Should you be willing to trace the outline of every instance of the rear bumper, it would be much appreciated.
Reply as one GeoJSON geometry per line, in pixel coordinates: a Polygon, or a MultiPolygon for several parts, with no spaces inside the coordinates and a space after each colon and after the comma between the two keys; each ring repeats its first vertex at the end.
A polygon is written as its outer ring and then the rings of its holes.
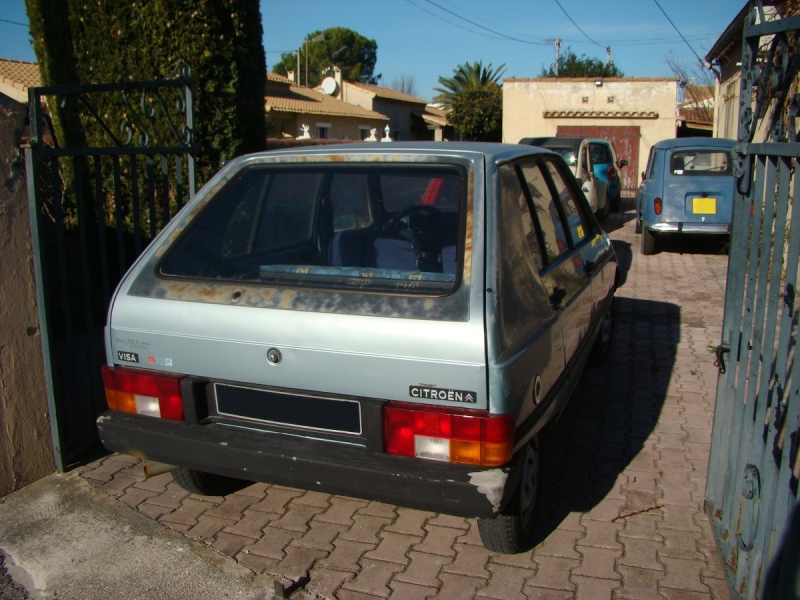
{"type": "Polygon", "coordinates": [[[679,222],[677,223],[658,223],[651,225],[643,225],[649,230],[658,233],[677,233],[700,234],[711,234],[718,235],[730,233],[730,223],[707,223],[679,222]]]}
{"type": "Polygon", "coordinates": [[[218,425],[197,425],[108,410],[98,418],[97,425],[102,443],[110,450],[130,454],[168,464],[243,479],[270,483],[333,494],[338,494],[464,517],[492,517],[497,515],[506,496],[510,467],[488,469],[375,453],[361,447],[218,425]]]}

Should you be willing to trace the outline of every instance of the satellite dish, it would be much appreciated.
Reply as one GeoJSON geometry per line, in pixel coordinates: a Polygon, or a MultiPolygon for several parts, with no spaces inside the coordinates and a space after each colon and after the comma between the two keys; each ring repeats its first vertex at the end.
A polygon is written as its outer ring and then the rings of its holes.
{"type": "Polygon", "coordinates": [[[327,77],[323,79],[321,84],[321,88],[324,93],[331,96],[336,94],[338,90],[338,84],[333,77],[327,77]]]}

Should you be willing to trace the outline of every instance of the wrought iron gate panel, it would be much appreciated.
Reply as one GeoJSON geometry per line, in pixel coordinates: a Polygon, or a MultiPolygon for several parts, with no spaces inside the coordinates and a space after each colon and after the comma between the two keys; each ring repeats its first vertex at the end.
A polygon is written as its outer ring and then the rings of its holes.
{"type": "Polygon", "coordinates": [[[721,343],[717,350],[719,374],[705,502],[733,596],[741,598],[800,598],[800,505],[798,501],[798,479],[800,475],[800,361],[796,355],[798,316],[796,293],[800,254],[800,209],[800,187],[796,173],[800,144],[795,122],[800,106],[797,76],[800,69],[800,16],[766,21],[761,3],[756,3],[746,21],[743,40],[739,144],[734,148],[737,182],[721,343]],[[754,142],[757,132],[762,132],[765,142],[754,142]]]}
{"type": "Polygon", "coordinates": [[[108,306],[118,280],[149,242],[194,193],[193,82],[185,69],[170,80],[84,86],[37,87],[29,91],[31,146],[26,153],[32,237],[52,437],[57,468],[64,471],[79,456],[99,443],[94,419],[106,408],[99,366],[105,361],[103,330],[108,306]],[[74,107],[75,120],[64,127],[75,127],[91,143],[78,147],[62,147],[49,143],[45,134],[49,120],[43,109],[44,100],[74,107]],[[103,115],[111,103],[123,108],[125,118],[113,127],[103,115]]]}

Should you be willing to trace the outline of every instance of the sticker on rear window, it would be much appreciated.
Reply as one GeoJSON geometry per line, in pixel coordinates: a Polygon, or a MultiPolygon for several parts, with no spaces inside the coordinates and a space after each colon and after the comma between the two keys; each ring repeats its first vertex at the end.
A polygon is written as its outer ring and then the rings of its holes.
{"type": "Polygon", "coordinates": [[[409,386],[409,394],[412,398],[447,401],[465,403],[477,403],[477,392],[459,390],[417,386],[409,386]]]}

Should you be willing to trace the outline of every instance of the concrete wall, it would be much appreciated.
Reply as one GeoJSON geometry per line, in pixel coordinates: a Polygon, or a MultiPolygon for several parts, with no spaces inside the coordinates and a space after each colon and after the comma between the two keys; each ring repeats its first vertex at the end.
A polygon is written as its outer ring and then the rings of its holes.
{"type": "Polygon", "coordinates": [[[650,147],[659,140],[676,137],[677,94],[678,82],[675,78],[554,78],[512,79],[503,80],[503,142],[516,143],[523,137],[554,136],[559,126],[636,126],[640,128],[640,138],[638,162],[640,171],[644,169],[650,147]]]}
{"type": "Polygon", "coordinates": [[[18,147],[26,116],[26,107],[0,94],[0,175],[4,184],[0,187],[0,330],[0,495],[1,497],[55,471],[48,412],[30,233],[24,158],[18,147]]]}

